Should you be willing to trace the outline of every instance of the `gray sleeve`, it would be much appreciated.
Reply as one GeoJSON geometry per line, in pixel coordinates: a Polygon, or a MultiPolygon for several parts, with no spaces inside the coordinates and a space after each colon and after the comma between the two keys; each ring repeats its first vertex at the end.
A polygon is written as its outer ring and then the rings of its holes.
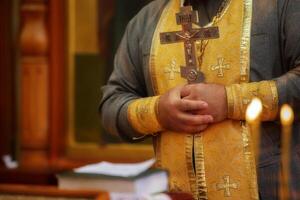
{"type": "Polygon", "coordinates": [[[300,0],[287,0],[283,11],[281,25],[281,40],[283,67],[286,73],[282,76],[276,79],[277,86],[279,95],[279,105],[286,103],[290,104],[294,108],[297,120],[299,120],[300,116],[300,53],[300,0]]]}
{"type": "Polygon", "coordinates": [[[115,56],[114,65],[114,69],[107,84],[102,89],[103,96],[100,105],[99,109],[101,116],[103,126],[109,133],[120,136],[124,139],[131,142],[139,140],[133,140],[133,138],[139,138],[142,136],[133,129],[127,118],[127,112],[128,106],[133,100],[146,97],[148,96],[147,91],[147,84],[145,80],[143,68],[143,51],[146,45],[145,38],[149,38],[147,41],[152,38],[151,35],[154,31],[157,22],[167,0],[157,0],[152,2],[145,7],[129,22],[122,40],[115,56]]]}
{"type": "Polygon", "coordinates": [[[123,139],[130,139],[129,135],[139,135],[128,125],[127,118],[127,105],[133,100],[147,96],[145,92],[146,92],[139,51],[140,53],[138,42],[138,30],[133,30],[136,25],[136,19],[132,19],[129,23],[114,59],[114,69],[108,81],[107,85],[103,86],[102,89],[103,96],[100,105],[99,110],[101,114],[102,123],[105,129],[110,133],[126,137],[123,139]]]}

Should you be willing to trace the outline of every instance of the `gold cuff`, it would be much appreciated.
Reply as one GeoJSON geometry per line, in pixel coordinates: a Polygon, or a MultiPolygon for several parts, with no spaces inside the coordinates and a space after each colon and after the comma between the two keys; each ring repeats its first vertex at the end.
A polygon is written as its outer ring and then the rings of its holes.
{"type": "Polygon", "coordinates": [[[234,111],[234,103],[233,88],[231,86],[227,86],[225,87],[227,98],[227,110],[228,114],[227,114],[229,118],[232,118],[234,111]]]}
{"type": "Polygon", "coordinates": [[[151,134],[153,134],[162,131],[162,127],[159,122],[157,117],[158,107],[159,96],[156,96],[152,97],[144,98],[136,100],[129,104],[127,115],[128,115],[128,119],[133,128],[138,132],[146,135],[151,134]]]}
{"type": "Polygon", "coordinates": [[[239,120],[244,120],[246,111],[248,105],[254,97],[258,97],[263,102],[263,107],[262,120],[267,121],[276,119],[277,114],[278,110],[278,94],[276,85],[274,81],[261,81],[263,82],[258,82],[238,84],[234,84],[226,87],[227,100],[228,108],[228,118],[239,120]]]}

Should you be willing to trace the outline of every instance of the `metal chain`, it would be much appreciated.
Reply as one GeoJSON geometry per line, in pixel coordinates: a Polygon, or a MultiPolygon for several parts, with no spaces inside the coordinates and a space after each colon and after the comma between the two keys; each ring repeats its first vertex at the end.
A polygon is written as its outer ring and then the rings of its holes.
{"type": "MultiPolygon", "coordinates": [[[[230,0],[224,0],[220,6],[217,13],[210,24],[210,26],[212,26],[216,24],[222,17],[225,12],[229,6],[229,3],[232,1],[230,0]]],[[[196,42],[197,46],[197,50],[201,53],[200,54],[198,58],[199,68],[201,69],[202,64],[203,62],[203,58],[205,51],[207,44],[208,46],[209,40],[201,40],[199,46],[196,42]]]]}

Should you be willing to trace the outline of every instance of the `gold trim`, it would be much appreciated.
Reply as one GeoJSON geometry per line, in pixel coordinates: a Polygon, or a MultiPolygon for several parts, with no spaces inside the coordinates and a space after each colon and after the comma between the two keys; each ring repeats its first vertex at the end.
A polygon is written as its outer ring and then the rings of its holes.
{"type": "Polygon", "coordinates": [[[194,142],[194,136],[190,134],[187,134],[185,138],[185,152],[187,168],[190,185],[190,189],[192,193],[193,194],[195,199],[197,199],[198,195],[197,187],[196,182],[196,177],[194,165],[193,160],[194,142]]]}
{"type": "Polygon", "coordinates": [[[155,151],[156,163],[156,167],[158,168],[162,168],[161,157],[161,135],[158,135],[154,137],[153,140],[153,141],[155,145],[155,151]]]}
{"type": "Polygon", "coordinates": [[[227,114],[228,118],[232,118],[234,115],[234,98],[233,91],[232,87],[228,86],[225,86],[226,93],[227,99],[227,114]]]}
{"type": "Polygon", "coordinates": [[[277,87],[275,81],[270,81],[269,84],[270,82],[270,86],[273,99],[273,101],[272,99],[273,104],[271,109],[274,111],[271,114],[271,119],[276,119],[278,113],[279,107],[279,99],[277,87]]]}
{"type": "Polygon", "coordinates": [[[243,141],[244,155],[244,159],[246,167],[246,172],[249,178],[248,181],[248,186],[250,190],[251,194],[251,198],[254,200],[258,200],[259,199],[258,190],[257,177],[256,170],[256,166],[255,159],[253,153],[253,146],[251,138],[249,131],[249,129],[245,122],[241,122],[242,134],[243,141]]]}
{"type": "Polygon", "coordinates": [[[252,12],[253,3],[252,0],[244,0],[244,6],[243,10],[244,14],[243,21],[242,35],[240,48],[241,52],[240,51],[241,67],[241,77],[240,81],[243,82],[249,82],[249,77],[250,69],[249,71],[250,65],[250,50],[251,32],[252,12]]]}
{"type": "Polygon", "coordinates": [[[205,172],[205,159],[203,142],[203,138],[201,134],[198,134],[194,136],[195,138],[195,143],[194,141],[196,153],[195,154],[195,163],[197,163],[196,168],[197,190],[199,200],[207,200],[208,198],[207,194],[208,192],[206,181],[205,172]]]}

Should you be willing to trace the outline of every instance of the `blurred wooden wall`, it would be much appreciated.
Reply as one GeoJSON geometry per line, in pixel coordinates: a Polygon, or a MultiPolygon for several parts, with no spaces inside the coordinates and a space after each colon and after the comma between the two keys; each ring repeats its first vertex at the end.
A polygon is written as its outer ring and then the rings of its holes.
{"type": "MultiPolygon", "coordinates": [[[[67,40],[67,0],[0,0],[0,118],[0,157],[5,154],[13,154],[17,152],[19,167],[15,169],[7,169],[0,160],[0,183],[56,184],[55,174],[64,170],[68,170],[83,164],[100,161],[96,158],[86,158],[83,151],[75,158],[66,154],[67,122],[67,98],[68,94],[67,87],[67,40]],[[16,38],[12,32],[12,20],[14,3],[18,4],[19,9],[17,10],[19,22],[19,30],[16,38]]],[[[105,41],[110,37],[108,28],[113,16],[116,12],[114,1],[99,0],[99,11],[104,14],[99,17],[99,33],[101,41],[105,41]]],[[[104,42],[100,45],[100,54],[109,58],[109,50],[113,45],[108,42],[104,42]]],[[[145,151],[152,155],[152,150],[150,146],[145,151]]],[[[135,154],[126,158],[130,160],[135,158],[135,154]]],[[[132,152],[137,152],[133,148],[132,152]]]]}
{"type": "Polygon", "coordinates": [[[6,169],[2,164],[0,167],[0,182],[11,183],[55,184],[55,174],[60,171],[70,169],[79,165],[88,162],[69,159],[64,156],[64,149],[66,129],[65,128],[66,97],[65,84],[65,72],[66,68],[65,59],[65,18],[66,12],[65,5],[65,1],[59,0],[19,0],[20,25],[20,30],[16,40],[16,45],[11,42],[12,33],[9,31],[12,0],[0,0],[0,10],[2,14],[0,18],[0,102],[0,132],[0,155],[5,154],[10,152],[12,148],[11,141],[15,141],[19,144],[17,145],[19,167],[16,169],[6,169]],[[19,65],[14,64],[12,52],[20,51],[19,61],[19,65]],[[17,66],[19,73],[18,79],[19,83],[16,87],[14,78],[16,74],[15,66],[17,66]],[[19,130],[18,135],[11,135],[17,131],[14,130],[19,126],[19,130]],[[14,114],[18,108],[19,120],[14,114]],[[15,93],[20,94],[16,99],[15,93]]]}
{"type": "MultiPolygon", "coordinates": [[[[0,119],[0,157],[5,154],[13,154],[17,151],[18,169],[7,169],[0,159],[0,183],[50,184],[56,184],[55,174],[85,164],[98,161],[87,158],[83,156],[71,157],[66,154],[67,124],[66,120],[67,116],[67,73],[67,37],[67,1],[63,0],[0,0],[0,119]],[[18,13],[19,29],[18,34],[14,37],[12,31],[13,2],[18,4],[18,10],[13,11],[18,13]]],[[[113,12],[113,1],[104,5],[106,10],[112,9],[103,20],[102,31],[104,38],[106,33],[105,25],[109,20],[113,12]]],[[[101,53],[105,55],[104,49],[101,53]]]]}

